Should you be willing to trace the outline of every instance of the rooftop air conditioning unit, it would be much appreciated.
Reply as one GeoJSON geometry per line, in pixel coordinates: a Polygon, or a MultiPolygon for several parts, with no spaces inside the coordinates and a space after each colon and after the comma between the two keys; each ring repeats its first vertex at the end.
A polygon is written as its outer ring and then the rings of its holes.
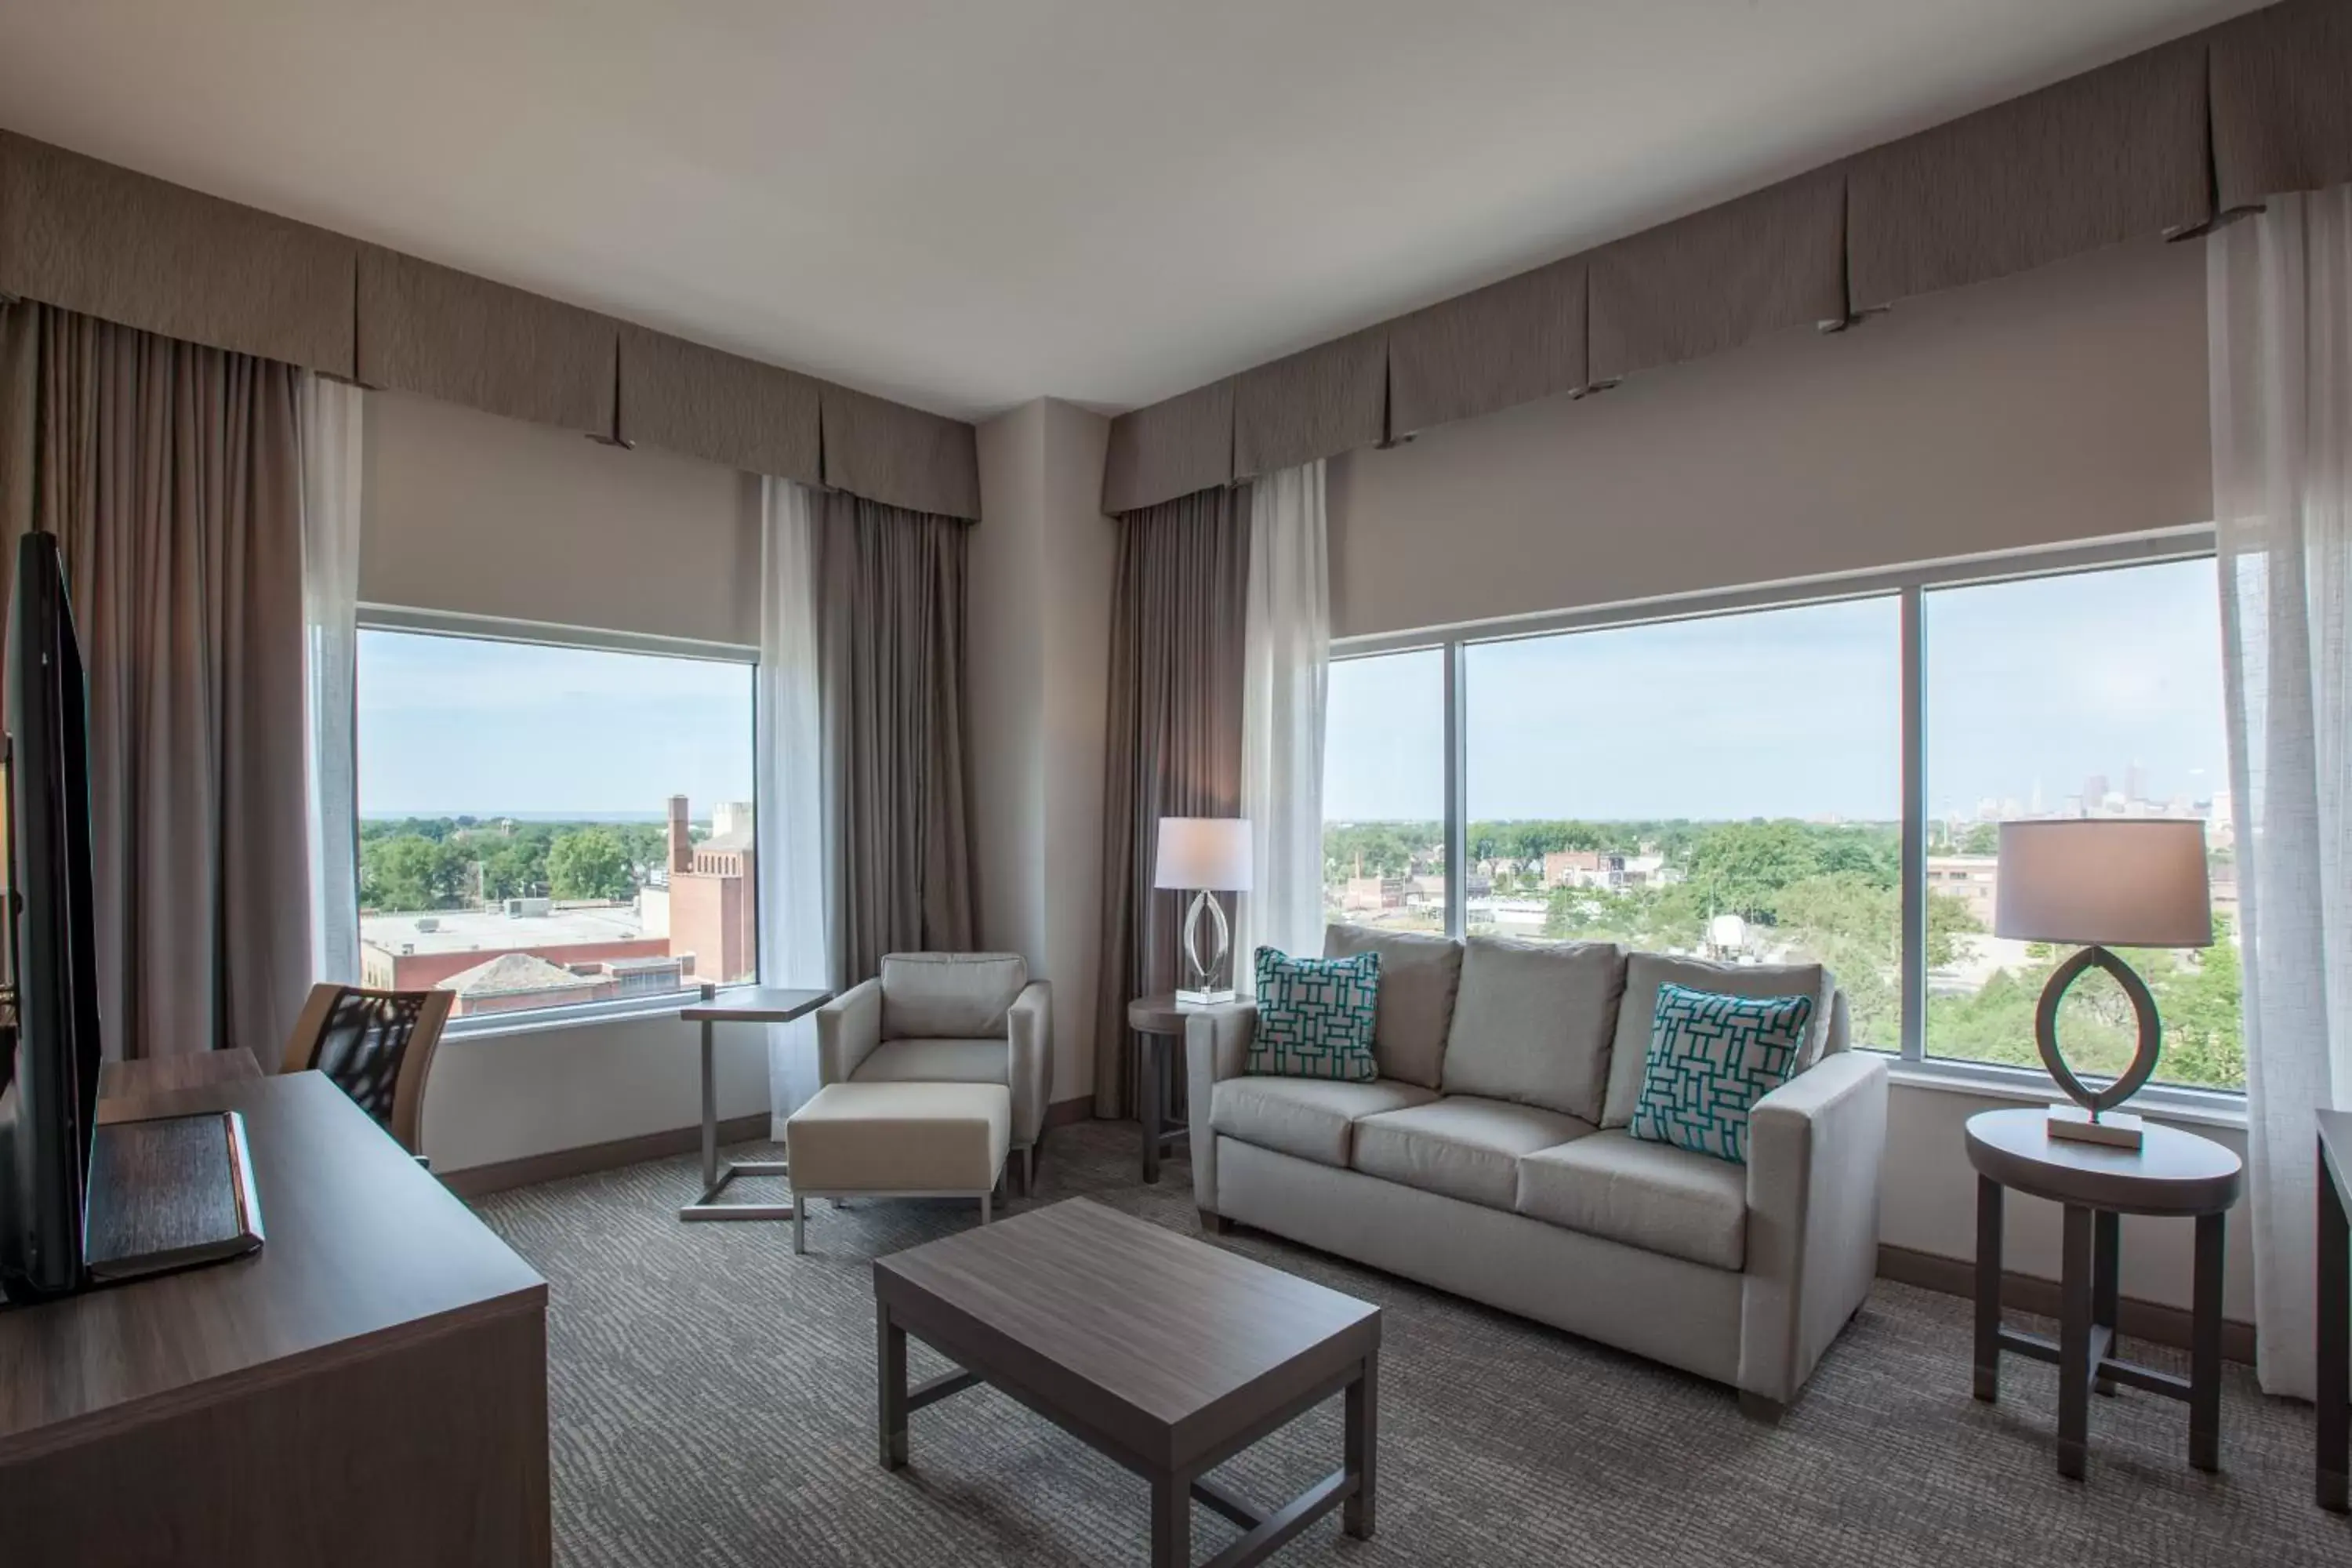
{"type": "Polygon", "coordinates": [[[438,931],[440,928],[440,922],[437,917],[419,917],[415,922],[415,929],[420,933],[431,933],[438,931]]]}
{"type": "Polygon", "coordinates": [[[532,918],[543,918],[551,914],[552,900],[542,897],[523,897],[505,900],[505,913],[509,919],[532,918]]]}

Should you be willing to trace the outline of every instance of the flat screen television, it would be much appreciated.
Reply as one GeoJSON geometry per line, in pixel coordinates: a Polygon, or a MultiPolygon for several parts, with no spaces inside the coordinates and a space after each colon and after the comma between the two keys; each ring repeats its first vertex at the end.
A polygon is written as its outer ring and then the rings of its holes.
{"type": "Polygon", "coordinates": [[[0,1290],[12,1301],[37,1300],[77,1290],[86,1283],[86,1225],[100,1050],[95,951],[85,677],[57,536],[37,531],[20,540],[7,617],[0,706],[5,727],[5,954],[11,1028],[0,1040],[0,1290]]]}

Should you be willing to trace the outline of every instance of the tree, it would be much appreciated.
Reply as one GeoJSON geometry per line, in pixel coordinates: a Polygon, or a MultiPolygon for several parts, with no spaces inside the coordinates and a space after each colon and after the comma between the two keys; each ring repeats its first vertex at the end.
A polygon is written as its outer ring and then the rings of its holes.
{"type": "Polygon", "coordinates": [[[1990,856],[1998,853],[1999,846],[1998,825],[1991,823],[1977,823],[1967,828],[1958,838],[1958,853],[1972,856],[1990,856]]]}
{"type": "Polygon", "coordinates": [[[453,903],[457,890],[459,860],[446,847],[420,834],[406,834],[368,841],[362,846],[360,899],[364,907],[385,910],[429,910],[453,903]]]}
{"type": "Polygon", "coordinates": [[[568,900],[610,900],[628,897],[635,890],[627,855],[618,837],[606,827],[594,826],[557,836],[547,848],[546,866],[551,896],[568,900]]]}

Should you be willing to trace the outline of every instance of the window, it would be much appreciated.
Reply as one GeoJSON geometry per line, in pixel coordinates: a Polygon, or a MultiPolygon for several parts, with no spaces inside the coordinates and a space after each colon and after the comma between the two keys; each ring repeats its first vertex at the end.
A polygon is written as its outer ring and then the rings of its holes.
{"type": "Polygon", "coordinates": [[[377,987],[453,990],[457,1018],[674,995],[709,983],[751,982],[757,973],[752,793],[752,665],[731,660],[369,627],[359,634],[357,756],[362,983],[377,987]]]}
{"type": "MultiPolygon", "coordinates": [[[[2208,559],[1932,590],[1923,595],[1928,920],[1927,1053],[1931,1056],[2035,1065],[2034,1009],[2047,975],[2065,952],[1992,936],[1998,820],[2021,817],[2184,816],[2205,820],[2216,945],[2203,951],[2126,952],[2156,997],[2163,1031],[2160,1080],[2235,1089],[2244,1085],[2234,872],[2215,563],[2208,559]]],[[[2070,988],[2058,1027],[2070,1064],[2109,1076],[2129,1062],[2136,1032],[2129,1003],[2112,978],[2095,970],[2070,988]]]]}
{"type": "Polygon", "coordinates": [[[1325,904],[1328,919],[1394,929],[1436,931],[1446,930],[1444,649],[1425,649],[1334,661],[1328,688],[1324,795],[1325,904]]]}
{"type": "MultiPolygon", "coordinates": [[[[2185,1089],[2242,1089],[2240,964],[2215,565],[2201,539],[2177,534],[1853,580],[1836,600],[1738,593],[1692,602],[1680,618],[1563,615],[1546,628],[1337,658],[1332,668],[1326,779],[1327,907],[1335,920],[1550,941],[1597,939],[1748,963],[1818,958],[1840,976],[1858,1044],[1991,1068],[2038,1068],[2032,1018],[2042,985],[2062,952],[1992,936],[2000,819],[2076,815],[2193,817],[2206,824],[2216,942],[2209,950],[2126,952],[2155,994],[2165,1034],[2158,1081],[2185,1089]],[[1448,811],[1448,752],[1460,756],[1457,805],[1448,811]],[[1916,939],[1906,940],[1906,901],[1916,893],[1916,939]]],[[[2071,1060],[2089,1078],[2113,1074],[2129,1057],[2132,1016],[2119,988],[2095,971],[2072,989],[2060,1029],[2071,1060]]]]}
{"type": "Polygon", "coordinates": [[[1845,984],[1858,1039],[1893,1048],[1901,1039],[1900,608],[1894,595],[1465,646],[1466,930],[1535,939],[1605,941],[1737,962],[1824,961],[1845,984]]]}

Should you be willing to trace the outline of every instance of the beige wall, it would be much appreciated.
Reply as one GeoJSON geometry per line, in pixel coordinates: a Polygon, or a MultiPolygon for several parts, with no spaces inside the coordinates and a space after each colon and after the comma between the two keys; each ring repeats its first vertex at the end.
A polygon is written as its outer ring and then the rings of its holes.
{"type": "Polygon", "coordinates": [[[737,470],[648,448],[622,449],[548,427],[406,395],[373,391],[365,399],[361,596],[371,603],[743,644],[758,643],[758,480],[737,470]]]}
{"type": "Polygon", "coordinates": [[[1101,837],[1109,607],[1116,553],[1115,526],[1097,510],[1108,420],[1065,403],[1044,398],[980,426],[979,447],[984,522],[971,536],[970,618],[970,713],[981,941],[985,947],[1023,952],[1035,975],[1054,984],[1055,1100],[1090,1095],[1098,962],[1101,837]]]}
{"type": "Polygon", "coordinates": [[[1355,451],[1330,465],[1334,635],[1371,634],[1873,568],[2209,521],[2202,247],[2152,244],[2102,253],[2014,279],[1910,301],[1843,334],[1794,332],[1727,354],[1643,374],[1584,400],[1558,398],[1428,432],[1391,451],[1355,451]]]}

